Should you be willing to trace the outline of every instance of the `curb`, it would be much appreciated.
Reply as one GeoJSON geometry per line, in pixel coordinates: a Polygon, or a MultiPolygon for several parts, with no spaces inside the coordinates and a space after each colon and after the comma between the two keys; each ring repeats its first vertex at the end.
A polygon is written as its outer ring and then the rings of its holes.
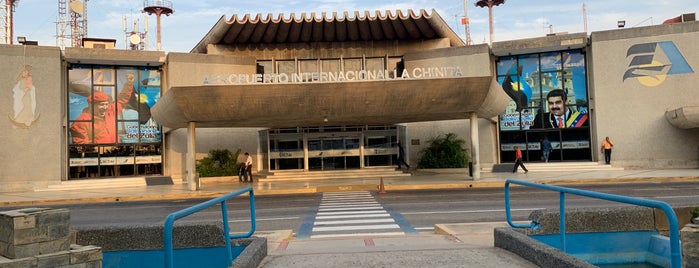
{"type": "MultiPolygon", "coordinates": [[[[227,191],[209,191],[205,192],[200,191],[196,192],[159,195],[129,196],[94,197],[86,198],[71,198],[47,200],[15,201],[0,202],[0,206],[22,206],[45,205],[76,204],[85,203],[125,202],[142,201],[173,200],[180,199],[206,199],[218,197],[230,193],[227,191]]],[[[597,179],[546,180],[532,180],[532,182],[544,184],[569,185],[582,184],[632,183],[686,182],[699,182],[699,177],[687,176],[689,177],[652,177],[597,179]]],[[[458,189],[481,188],[500,188],[504,187],[505,181],[471,181],[473,182],[456,183],[408,184],[404,185],[398,184],[389,184],[385,185],[385,191],[397,190],[458,189]]],[[[321,192],[346,191],[355,191],[359,190],[374,191],[378,189],[378,184],[366,184],[364,185],[322,186],[311,188],[281,189],[263,189],[255,190],[255,195],[311,194],[321,192]]]]}

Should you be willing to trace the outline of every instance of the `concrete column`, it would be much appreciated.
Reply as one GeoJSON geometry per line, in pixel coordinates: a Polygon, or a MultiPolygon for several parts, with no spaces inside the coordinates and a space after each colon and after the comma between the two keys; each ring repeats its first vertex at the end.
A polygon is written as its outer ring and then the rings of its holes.
{"type": "Polygon", "coordinates": [[[187,186],[189,190],[194,191],[199,190],[199,179],[197,175],[196,168],[196,143],[195,122],[188,122],[187,145],[186,167],[187,173],[187,186]]]}
{"type": "Polygon", "coordinates": [[[473,112],[474,113],[470,113],[470,125],[471,147],[471,160],[473,169],[472,174],[472,178],[475,180],[480,179],[480,164],[479,166],[480,161],[479,156],[480,158],[479,151],[479,135],[478,120],[477,113],[473,112]]]}
{"type": "Polygon", "coordinates": [[[304,133],[302,138],[304,157],[303,161],[304,163],[304,171],[309,171],[309,159],[308,140],[308,135],[304,133]]]}
{"type": "Polygon", "coordinates": [[[362,133],[360,135],[359,147],[360,155],[360,167],[362,170],[365,166],[364,153],[365,153],[364,146],[364,141],[365,135],[363,130],[362,133]]]}

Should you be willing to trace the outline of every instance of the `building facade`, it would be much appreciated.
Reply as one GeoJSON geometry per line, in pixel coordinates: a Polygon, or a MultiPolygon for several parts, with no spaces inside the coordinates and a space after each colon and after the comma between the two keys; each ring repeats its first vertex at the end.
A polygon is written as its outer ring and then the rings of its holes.
{"type": "Polygon", "coordinates": [[[249,152],[255,158],[257,172],[292,170],[307,172],[395,166],[398,141],[405,147],[409,163],[414,166],[431,138],[451,132],[468,141],[468,150],[477,169],[514,161],[513,146],[522,147],[527,162],[541,161],[540,141],[546,136],[554,146],[550,161],[580,161],[601,162],[600,143],[608,135],[614,142],[613,165],[629,168],[699,168],[699,130],[697,89],[699,61],[699,25],[696,21],[598,32],[555,35],[467,47],[436,12],[393,13],[314,17],[245,17],[221,18],[190,53],[47,47],[43,46],[0,45],[0,84],[7,88],[0,95],[0,111],[8,117],[0,122],[5,149],[0,155],[0,183],[2,191],[25,191],[73,180],[170,175],[174,180],[192,183],[194,163],[213,149],[249,152]]]}

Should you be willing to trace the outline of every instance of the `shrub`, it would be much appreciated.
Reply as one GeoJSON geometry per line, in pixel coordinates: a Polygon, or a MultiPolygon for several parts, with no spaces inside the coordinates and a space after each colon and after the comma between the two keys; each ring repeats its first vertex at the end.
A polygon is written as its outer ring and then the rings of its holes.
{"type": "Polygon", "coordinates": [[[428,141],[429,146],[421,151],[422,155],[418,162],[418,168],[465,168],[468,161],[467,151],[463,147],[465,140],[458,138],[456,134],[452,133],[449,133],[444,136],[440,135],[428,141]]]}
{"type": "Polygon", "coordinates": [[[238,149],[234,154],[226,148],[221,150],[210,150],[208,156],[202,159],[197,161],[196,169],[200,177],[232,176],[237,175],[239,167],[243,164],[236,162],[242,149],[238,149]]]}
{"type": "Polygon", "coordinates": [[[697,207],[692,210],[691,211],[691,222],[694,224],[699,224],[699,220],[696,219],[699,219],[699,207],[697,207]]]}

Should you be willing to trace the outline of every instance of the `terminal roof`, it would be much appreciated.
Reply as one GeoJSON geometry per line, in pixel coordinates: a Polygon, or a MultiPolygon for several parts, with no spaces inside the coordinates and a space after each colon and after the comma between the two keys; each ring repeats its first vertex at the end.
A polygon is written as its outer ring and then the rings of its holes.
{"type": "Polygon", "coordinates": [[[282,13],[275,17],[271,14],[264,16],[259,13],[254,16],[247,14],[240,17],[236,13],[227,21],[223,15],[218,21],[190,52],[195,53],[206,53],[208,44],[221,44],[225,45],[242,44],[263,44],[286,43],[373,41],[400,40],[418,40],[442,38],[448,38],[452,47],[465,45],[464,41],[453,31],[439,14],[434,10],[430,13],[422,9],[417,13],[410,9],[405,13],[399,10],[394,13],[390,11],[372,13],[366,10],[363,14],[356,10],[352,17],[346,10],[341,17],[334,11],[331,16],[323,12],[319,18],[315,13],[308,14],[304,13],[297,17],[293,12],[286,18],[282,13]]]}

